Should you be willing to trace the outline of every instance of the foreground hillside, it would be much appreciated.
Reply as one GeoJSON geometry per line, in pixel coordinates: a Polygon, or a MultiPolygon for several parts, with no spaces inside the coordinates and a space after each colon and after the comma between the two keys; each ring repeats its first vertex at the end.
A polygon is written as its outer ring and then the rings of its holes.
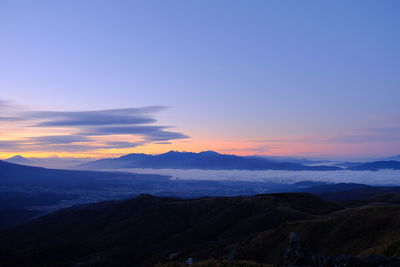
{"type": "Polygon", "coordinates": [[[313,195],[304,193],[292,193],[261,195],[246,197],[204,198],[187,200],[143,195],[126,201],[106,202],[69,208],[45,216],[17,228],[0,234],[0,261],[3,266],[154,266],[157,262],[161,266],[177,266],[189,258],[194,259],[198,266],[209,266],[216,262],[221,266],[264,266],[261,264],[276,264],[287,246],[289,233],[295,232],[303,236],[313,251],[327,255],[351,254],[361,258],[373,253],[389,257],[400,255],[400,208],[398,204],[399,194],[394,192],[386,194],[379,192],[375,198],[369,195],[362,200],[357,200],[345,207],[325,201],[313,195]],[[219,261],[209,261],[212,257],[219,261]]]}
{"type": "Polygon", "coordinates": [[[172,259],[179,260],[193,255],[196,259],[206,259],[212,257],[228,257],[238,244],[256,236],[260,233],[276,229],[289,222],[298,222],[308,220],[316,220],[320,217],[341,209],[338,205],[323,201],[313,195],[305,194],[273,194],[247,197],[205,198],[190,200],[154,197],[147,195],[121,202],[108,202],[64,209],[36,220],[28,224],[0,235],[1,252],[0,261],[9,266],[38,265],[58,266],[82,263],[95,263],[99,266],[121,265],[126,266],[150,266],[159,261],[166,261],[172,259]]]}

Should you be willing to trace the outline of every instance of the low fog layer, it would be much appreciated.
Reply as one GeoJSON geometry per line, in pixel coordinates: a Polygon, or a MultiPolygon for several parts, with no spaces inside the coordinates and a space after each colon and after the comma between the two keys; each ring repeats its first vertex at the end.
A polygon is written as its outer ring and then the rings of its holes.
{"type": "Polygon", "coordinates": [[[133,168],[131,169],[119,169],[119,171],[147,174],[158,174],[171,176],[175,179],[214,180],[250,181],[261,181],[287,183],[295,183],[301,181],[319,181],[335,183],[359,183],[371,185],[400,185],[400,170],[362,171],[285,171],[275,170],[257,171],[235,170],[201,170],[157,169],[145,169],[133,168]]]}

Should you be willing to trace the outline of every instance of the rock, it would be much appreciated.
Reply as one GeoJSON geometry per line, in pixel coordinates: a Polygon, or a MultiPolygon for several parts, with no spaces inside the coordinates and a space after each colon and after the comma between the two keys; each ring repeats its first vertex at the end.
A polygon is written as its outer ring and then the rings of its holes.
{"type": "Polygon", "coordinates": [[[169,259],[171,260],[176,258],[181,254],[178,250],[178,252],[174,252],[169,254],[169,259]]]}
{"type": "Polygon", "coordinates": [[[290,267],[299,266],[312,266],[312,254],[310,250],[307,246],[302,238],[296,233],[292,232],[289,236],[289,240],[290,248],[286,249],[282,254],[280,260],[280,266],[290,267]]]}
{"type": "Polygon", "coordinates": [[[315,255],[311,256],[312,265],[310,266],[317,267],[323,267],[330,266],[332,261],[332,258],[328,256],[324,255],[317,254],[319,255],[315,255]]]}
{"type": "Polygon", "coordinates": [[[232,261],[234,258],[237,252],[236,248],[235,247],[233,248],[232,249],[229,254],[227,259],[228,261],[232,261]]]}
{"type": "Polygon", "coordinates": [[[192,265],[193,263],[193,258],[187,258],[185,262],[186,265],[192,265]]]}
{"type": "Polygon", "coordinates": [[[302,239],[300,235],[294,232],[292,232],[289,234],[289,238],[290,246],[294,246],[303,245],[305,244],[304,240],[302,239]]]}
{"type": "MultiPolygon", "coordinates": [[[[345,255],[336,256],[338,257],[333,258],[332,262],[333,266],[338,267],[361,267],[360,261],[354,256],[353,255],[349,255],[343,254],[345,255]]],[[[375,267],[377,267],[376,265],[375,267]]]]}

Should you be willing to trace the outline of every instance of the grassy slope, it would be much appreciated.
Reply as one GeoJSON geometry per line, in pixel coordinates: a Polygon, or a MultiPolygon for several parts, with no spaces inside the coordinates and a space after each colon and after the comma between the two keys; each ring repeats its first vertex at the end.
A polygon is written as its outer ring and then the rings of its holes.
{"type": "Polygon", "coordinates": [[[343,254],[352,254],[358,256],[362,256],[368,254],[380,254],[386,256],[398,256],[400,253],[400,207],[396,206],[394,207],[376,207],[356,209],[336,213],[331,217],[323,218],[316,220],[294,222],[283,225],[277,230],[260,233],[255,237],[247,241],[242,243],[239,249],[238,257],[244,259],[250,259],[262,262],[277,262],[279,256],[282,249],[288,246],[287,236],[292,232],[296,232],[305,237],[306,241],[313,250],[317,252],[333,256],[343,254]]]}
{"type": "Polygon", "coordinates": [[[26,225],[0,235],[0,241],[3,246],[0,250],[0,260],[15,265],[35,262],[39,264],[67,264],[85,261],[100,260],[106,265],[111,263],[124,265],[154,262],[167,259],[169,253],[180,251],[183,257],[199,252],[202,258],[209,258],[213,255],[220,256],[229,254],[230,250],[229,245],[269,229],[274,229],[287,222],[300,221],[314,219],[321,215],[340,209],[337,205],[325,202],[314,196],[307,194],[274,194],[249,197],[207,198],[187,200],[153,197],[146,195],[126,201],[97,204],[66,209],[41,218],[26,225]]]}
{"type": "MultiPolygon", "coordinates": [[[[246,260],[252,264],[256,262],[275,263],[284,248],[288,247],[288,234],[293,231],[303,236],[314,251],[330,255],[349,254],[360,256],[372,253],[393,256],[400,254],[400,206],[397,205],[398,195],[390,194],[386,196],[370,197],[363,202],[363,206],[342,209],[340,206],[323,201],[309,194],[272,194],[246,197],[206,198],[190,200],[154,197],[146,195],[126,201],[102,203],[66,209],[44,217],[26,225],[0,235],[0,261],[14,266],[35,263],[61,266],[73,263],[95,263],[99,266],[151,265],[157,262],[168,262],[170,253],[178,252],[178,256],[172,260],[180,262],[189,257],[204,261],[200,264],[210,264],[203,260],[212,258],[225,259],[234,252],[236,260],[246,260]],[[378,205],[371,202],[382,202],[378,205]]],[[[258,266],[256,265],[223,265],[229,263],[219,261],[220,266],[258,266]]],[[[236,261],[228,264],[240,264],[236,261]]]]}

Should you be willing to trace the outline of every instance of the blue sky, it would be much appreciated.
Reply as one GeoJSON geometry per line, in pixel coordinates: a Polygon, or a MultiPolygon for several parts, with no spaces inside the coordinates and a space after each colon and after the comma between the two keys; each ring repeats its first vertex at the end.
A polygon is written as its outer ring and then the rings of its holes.
{"type": "MultiPolygon", "coordinates": [[[[18,110],[20,122],[24,110],[65,111],[77,112],[158,106],[169,107],[151,116],[157,126],[175,126],[169,130],[190,137],[163,141],[171,144],[154,144],[148,143],[123,150],[103,151],[99,154],[135,152],[161,152],[171,149],[199,151],[209,149],[231,153],[347,157],[381,156],[400,153],[400,16],[400,1],[200,1],[2,1],[0,3],[0,98],[9,103],[7,111],[18,110]]],[[[54,135],[54,129],[28,132],[25,124],[16,125],[4,123],[2,141],[15,141],[20,139],[54,135]]],[[[115,142],[137,142],[138,133],[131,136],[112,136],[115,142]]],[[[8,145],[0,154],[13,154],[12,145],[8,145]]],[[[68,129],[62,135],[75,133],[75,129],[68,129]]],[[[36,148],[34,155],[44,152],[36,148]]],[[[90,154],[100,153],[95,151],[85,151],[90,154]]],[[[63,151],[51,151],[59,155],[63,151]]]]}

